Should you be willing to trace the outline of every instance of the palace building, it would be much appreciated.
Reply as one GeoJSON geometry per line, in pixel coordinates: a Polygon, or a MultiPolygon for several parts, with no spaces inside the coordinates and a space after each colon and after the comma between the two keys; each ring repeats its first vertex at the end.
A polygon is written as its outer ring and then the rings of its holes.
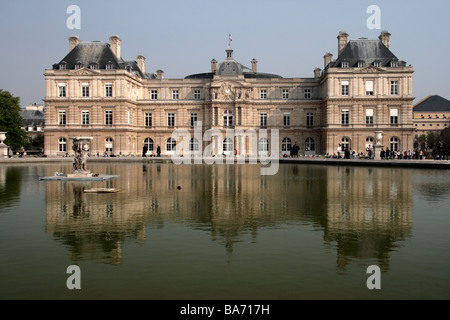
{"type": "Polygon", "coordinates": [[[121,54],[121,39],[116,35],[109,38],[110,42],[81,42],[77,36],[69,37],[69,53],[51,68],[45,71],[46,92],[45,97],[45,154],[50,155],[61,155],[72,151],[70,136],[92,136],[91,154],[134,155],[155,154],[158,145],[163,156],[175,153],[177,142],[171,135],[177,129],[190,132],[189,151],[200,154],[210,143],[214,154],[237,152],[240,156],[275,152],[271,148],[274,129],[278,131],[278,156],[289,155],[292,145],[297,144],[301,155],[332,155],[339,144],[359,153],[374,143],[375,131],[383,131],[381,144],[394,150],[413,149],[414,135],[412,103],[414,99],[412,85],[413,68],[397,58],[390,50],[390,33],[383,31],[378,40],[365,39],[349,40],[346,32],[339,32],[337,59],[330,53],[325,53],[323,69],[316,68],[310,78],[285,78],[278,75],[258,72],[258,60],[250,60],[251,67],[247,67],[235,60],[231,46],[226,47],[224,60],[219,63],[213,58],[210,63],[210,71],[186,76],[180,79],[165,79],[163,70],[147,73],[144,55],[138,55],[136,60],[125,60],[121,54]],[[194,135],[194,126],[201,122],[202,134],[212,132],[210,140],[200,141],[194,135]],[[227,135],[231,128],[235,131],[232,140],[227,135]],[[267,129],[267,136],[257,134],[267,129]]]}

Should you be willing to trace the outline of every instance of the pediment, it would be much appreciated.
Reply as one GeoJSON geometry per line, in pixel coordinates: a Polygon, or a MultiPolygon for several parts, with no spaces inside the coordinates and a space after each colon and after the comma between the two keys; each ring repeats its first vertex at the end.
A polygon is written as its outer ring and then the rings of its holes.
{"type": "Polygon", "coordinates": [[[359,70],[359,72],[364,73],[376,73],[383,72],[384,70],[378,67],[372,66],[374,65],[370,65],[365,67],[364,67],[359,70]]]}
{"type": "Polygon", "coordinates": [[[98,70],[94,70],[88,69],[83,67],[83,68],[76,70],[72,70],[71,69],[70,74],[75,75],[95,75],[99,74],[99,72],[98,70]]]}

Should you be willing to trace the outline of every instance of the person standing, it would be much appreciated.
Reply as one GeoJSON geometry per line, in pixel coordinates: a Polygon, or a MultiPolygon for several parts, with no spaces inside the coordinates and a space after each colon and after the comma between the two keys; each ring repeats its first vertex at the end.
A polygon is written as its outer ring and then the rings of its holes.
{"type": "Polygon", "coordinates": [[[157,147],[157,157],[160,157],[161,153],[161,149],[159,145],[157,147]]]}
{"type": "Polygon", "coordinates": [[[340,143],[337,148],[337,157],[338,159],[341,158],[341,154],[342,148],[340,143]]]}

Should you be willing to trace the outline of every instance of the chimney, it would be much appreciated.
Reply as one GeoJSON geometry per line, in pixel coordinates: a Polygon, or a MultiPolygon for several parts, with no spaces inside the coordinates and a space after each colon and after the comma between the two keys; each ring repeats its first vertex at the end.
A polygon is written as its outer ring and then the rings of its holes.
{"type": "Polygon", "coordinates": [[[74,47],[75,49],[75,46],[79,44],[82,41],[78,38],[79,37],[75,35],[68,37],[69,43],[69,51],[71,51],[74,47]]]}
{"type": "Polygon", "coordinates": [[[137,62],[138,66],[141,71],[141,72],[145,74],[145,62],[146,58],[142,55],[138,55],[137,58],[137,62]]]}
{"type": "Polygon", "coordinates": [[[252,67],[252,71],[255,73],[257,73],[257,64],[258,62],[254,57],[251,61],[252,67]]]}
{"type": "Polygon", "coordinates": [[[337,38],[338,40],[338,54],[339,56],[347,44],[348,38],[349,35],[344,31],[341,31],[338,36],[337,38]]]}
{"type": "Polygon", "coordinates": [[[317,68],[314,69],[314,76],[315,78],[319,78],[321,74],[321,69],[317,67],[317,68]]]}
{"type": "Polygon", "coordinates": [[[386,31],[382,31],[379,37],[380,41],[389,49],[390,49],[390,38],[391,34],[388,31],[384,30],[386,31]]]}
{"type": "Polygon", "coordinates": [[[214,59],[212,59],[211,62],[211,72],[214,73],[216,72],[217,68],[217,61],[214,59]]]}
{"type": "Polygon", "coordinates": [[[118,35],[114,35],[109,38],[110,40],[110,47],[111,49],[118,59],[121,59],[121,40],[118,35]]]}
{"type": "Polygon", "coordinates": [[[157,79],[162,80],[164,77],[164,71],[160,70],[157,70],[157,79]]]}
{"type": "Polygon", "coordinates": [[[324,70],[332,60],[333,55],[332,54],[328,52],[328,54],[327,52],[324,56],[324,70]]]}

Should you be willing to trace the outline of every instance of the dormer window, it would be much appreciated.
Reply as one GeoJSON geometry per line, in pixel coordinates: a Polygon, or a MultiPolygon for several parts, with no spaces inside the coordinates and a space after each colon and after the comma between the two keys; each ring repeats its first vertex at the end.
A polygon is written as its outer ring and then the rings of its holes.
{"type": "Polygon", "coordinates": [[[81,62],[77,62],[75,66],[75,70],[78,70],[82,68],[83,66],[81,62]]]}
{"type": "Polygon", "coordinates": [[[106,65],[106,70],[112,70],[113,69],[113,65],[112,62],[109,61],[106,65]]]}
{"type": "Polygon", "coordinates": [[[358,68],[361,68],[365,66],[365,62],[363,61],[358,61],[358,68]]]}
{"type": "Polygon", "coordinates": [[[349,62],[348,61],[344,61],[342,62],[341,63],[341,67],[344,68],[349,68],[349,62]]]}
{"type": "Polygon", "coordinates": [[[393,67],[398,67],[399,63],[397,62],[399,61],[393,60],[390,62],[390,66],[393,67]]]}
{"type": "Polygon", "coordinates": [[[64,60],[59,66],[59,70],[66,70],[67,68],[67,64],[64,60]]]}
{"type": "Polygon", "coordinates": [[[381,62],[379,61],[374,61],[373,64],[375,67],[381,67],[381,62]]]}
{"type": "Polygon", "coordinates": [[[89,69],[94,70],[98,69],[98,64],[96,63],[92,63],[89,65],[89,69]]]}
{"type": "Polygon", "coordinates": [[[132,68],[129,66],[127,66],[126,69],[129,73],[130,72],[132,71],[132,68]]]}

